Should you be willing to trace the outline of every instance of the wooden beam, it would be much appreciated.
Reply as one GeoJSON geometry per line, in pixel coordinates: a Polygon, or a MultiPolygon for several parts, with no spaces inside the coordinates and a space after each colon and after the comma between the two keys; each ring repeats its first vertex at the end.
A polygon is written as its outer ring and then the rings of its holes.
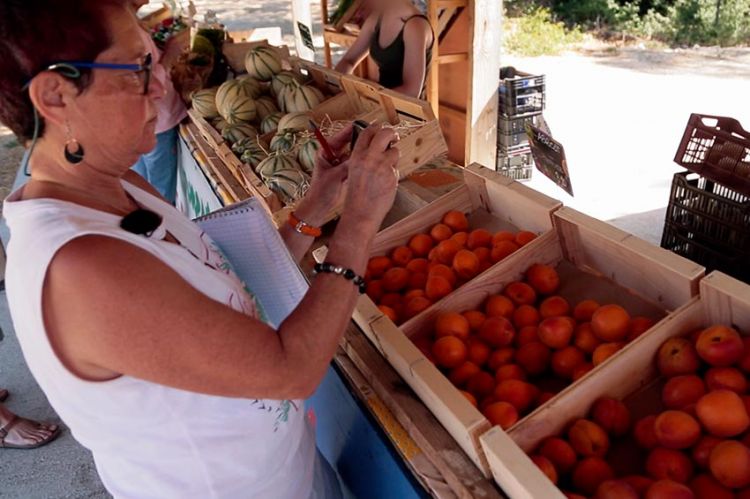
{"type": "Polygon", "coordinates": [[[469,58],[470,82],[466,126],[466,164],[479,163],[487,167],[494,168],[496,157],[497,120],[498,104],[497,89],[498,85],[501,53],[502,15],[502,0],[469,0],[470,31],[469,36],[471,54],[469,58]]]}

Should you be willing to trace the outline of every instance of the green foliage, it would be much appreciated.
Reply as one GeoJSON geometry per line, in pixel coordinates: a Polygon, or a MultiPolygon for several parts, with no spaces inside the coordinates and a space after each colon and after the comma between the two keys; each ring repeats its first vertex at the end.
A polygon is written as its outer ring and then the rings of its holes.
{"type": "Polygon", "coordinates": [[[510,27],[504,40],[505,49],[510,52],[526,56],[554,55],[559,53],[573,44],[578,43],[583,39],[582,34],[577,28],[570,30],[561,22],[557,22],[553,20],[550,10],[546,8],[538,8],[521,17],[507,20],[510,27]]]}

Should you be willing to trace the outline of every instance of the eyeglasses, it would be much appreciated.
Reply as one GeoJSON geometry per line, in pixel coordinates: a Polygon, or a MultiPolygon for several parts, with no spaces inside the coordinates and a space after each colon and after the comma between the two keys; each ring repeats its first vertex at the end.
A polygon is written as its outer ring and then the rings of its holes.
{"type": "MultiPolygon", "coordinates": [[[[139,64],[122,64],[87,62],[61,62],[50,65],[43,69],[40,73],[46,71],[54,71],[67,78],[74,79],[79,79],[82,75],[81,69],[96,69],[115,70],[130,71],[137,75],[143,85],[143,95],[148,95],[152,69],[152,56],[150,53],[144,56],[143,63],[139,64]]],[[[24,90],[28,88],[31,82],[31,78],[23,88],[24,90]]]]}

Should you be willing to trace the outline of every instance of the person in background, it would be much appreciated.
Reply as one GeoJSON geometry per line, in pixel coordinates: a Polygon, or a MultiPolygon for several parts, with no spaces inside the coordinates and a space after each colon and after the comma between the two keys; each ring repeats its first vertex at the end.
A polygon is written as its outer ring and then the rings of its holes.
{"type": "Polygon", "coordinates": [[[36,422],[17,416],[1,404],[9,397],[9,392],[5,389],[0,389],[0,448],[23,449],[31,449],[43,446],[56,439],[60,433],[60,428],[56,425],[36,422]]]}
{"type": "Polygon", "coordinates": [[[426,78],[431,61],[432,49],[435,42],[433,30],[427,18],[408,0],[367,0],[371,13],[364,23],[357,39],[336,66],[337,71],[350,74],[369,54],[377,65],[379,72],[377,79],[378,83],[385,87],[412,97],[424,98],[426,87],[426,78]]]}
{"type": "MultiPolygon", "coordinates": [[[[132,168],[157,189],[161,195],[171,203],[175,203],[176,191],[178,144],[178,124],[188,115],[185,106],[174,86],[168,73],[161,63],[162,54],[157,47],[146,27],[139,32],[154,62],[152,76],[157,79],[164,89],[164,95],[157,103],[158,118],[156,126],[157,144],[154,150],[142,156],[132,168]]],[[[132,0],[130,4],[134,14],[142,7],[150,2],[146,0],[132,0]]]]}

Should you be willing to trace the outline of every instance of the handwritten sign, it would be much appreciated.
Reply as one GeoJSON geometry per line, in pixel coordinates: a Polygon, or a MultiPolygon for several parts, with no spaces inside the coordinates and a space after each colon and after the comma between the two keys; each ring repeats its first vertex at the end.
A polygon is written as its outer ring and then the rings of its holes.
{"type": "Polygon", "coordinates": [[[527,125],[526,131],[529,138],[531,150],[537,169],[572,196],[574,195],[563,146],[544,131],[532,125],[527,125]]]}
{"type": "Polygon", "coordinates": [[[311,30],[308,26],[301,22],[297,22],[298,27],[300,35],[303,45],[313,51],[315,51],[315,47],[313,41],[311,30]]]}

